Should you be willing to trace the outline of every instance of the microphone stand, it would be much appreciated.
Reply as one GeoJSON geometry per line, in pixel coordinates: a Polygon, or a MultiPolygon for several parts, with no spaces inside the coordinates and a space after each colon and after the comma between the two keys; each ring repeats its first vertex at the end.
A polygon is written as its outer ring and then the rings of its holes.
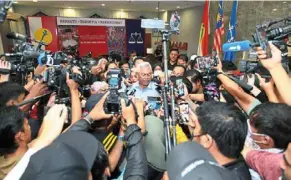
{"type": "Polygon", "coordinates": [[[172,83],[170,87],[169,86],[168,65],[168,43],[170,34],[177,31],[169,30],[161,30],[163,46],[164,66],[165,80],[164,85],[162,88],[163,97],[164,109],[164,131],[165,137],[166,155],[165,155],[167,159],[167,157],[172,148],[172,147],[176,145],[176,123],[174,105],[174,89],[172,83]],[[170,92],[171,104],[171,120],[170,122],[169,114],[169,110],[168,95],[167,97],[168,92],[170,92]],[[172,135],[171,137],[171,133],[172,131],[172,135]]]}

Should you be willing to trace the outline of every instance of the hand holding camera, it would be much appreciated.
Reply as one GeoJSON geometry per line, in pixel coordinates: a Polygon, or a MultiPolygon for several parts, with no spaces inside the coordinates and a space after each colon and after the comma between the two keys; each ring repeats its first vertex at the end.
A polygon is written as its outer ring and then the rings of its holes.
{"type": "Polygon", "coordinates": [[[134,103],[130,103],[129,107],[128,105],[127,107],[125,99],[122,98],[120,102],[121,102],[122,112],[122,116],[125,120],[126,121],[126,125],[129,126],[132,124],[136,124],[137,123],[136,120],[137,119],[133,104],[134,103]]]}
{"type": "Polygon", "coordinates": [[[104,103],[109,94],[109,92],[105,94],[95,106],[89,114],[90,117],[94,120],[99,120],[108,119],[112,117],[112,114],[106,114],[104,110],[104,103]]]}
{"type": "Polygon", "coordinates": [[[260,61],[265,68],[270,71],[278,67],[282,66],[281,61],[282,60],[281,51],[274,45],[270,42],[269,41],[269,45],[271,50],[272,56],[271,58],[267,58],[267,52],[261,47],[257,47],[257,51],[258,57],[260,60],[260,61]]]}

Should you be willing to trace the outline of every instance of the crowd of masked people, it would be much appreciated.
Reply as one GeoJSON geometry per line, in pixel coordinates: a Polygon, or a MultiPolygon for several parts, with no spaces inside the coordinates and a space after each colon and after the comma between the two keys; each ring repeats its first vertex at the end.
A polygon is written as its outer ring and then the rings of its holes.
{"type": "MultiPolygon", "coordinates": [[[[192,180],[196,179],[215,180],[268,180],[291,179],[291,106],[291,80],[281,64],[281,51],[271,44],[272,58],[267,58],[265,51],[260,47],[256,49],[258,58],[264,67],[269,71],[271,78],[267,80],[257,74],[247,75],[246,82],[254,89],[250,92],[246,92],[235,82],[227,76],[227,72],[220,61],[215,68],[220,85],[221,96],[220,101],[205,101],[202,74],[197,68],[195,58],[180,54],[176,48],[169,51],[168,71],[164,72],[162,59],[161,55],[148,55],[144,57],[138,56],[135,51],[131,51],[127,57],[118,56],[110,60],[105,56],[99,57],[91,70],[93,78],[90,86],[91,96],[84,99],[78,90],[79,84],[67,76],[66,82],[70,92],[70,108],[64,105],[55,103],[56,94],[52,92],[46,100],[41,99],[35,102],[17,106],[21,102],[48,93],[49,89],[42,79],[30,78],[24,86],[10,80],[9,74],[1,74],[0,93],[0,179],[11,180],[31,180],[35,179],[48,180],[74,179],[79,180],[101,180],[106,179],[129,180],[192,180]],[[189,107],[188,121],[176,124],[176,136],[177,144],[166,157],[164,112],[162,106],[149,112],[149,97],[162,97],[159,87],[163,86],[165,79],[165,72],[171,77],[182,77],[184,85],[184,96],[175,96],[175,101],[187,103],[189,107]],[[125,98],[120,100],[121,112],[117,114],[106,114],[104,110],[104,103],[110,92],[107,74],[112,69],[121,69],[123,74],[120,92],[127,93],[131,103],[127,104],[125,98]]],[[[11,64],[3,58],[0,62],[0,68],[10,70],[11,64]]],[[[46,65],[35,67],[34,75],[43,75],[46,65]]],[[[79,68],[74,68],[74,72],[80,73],[79,68]]]]}

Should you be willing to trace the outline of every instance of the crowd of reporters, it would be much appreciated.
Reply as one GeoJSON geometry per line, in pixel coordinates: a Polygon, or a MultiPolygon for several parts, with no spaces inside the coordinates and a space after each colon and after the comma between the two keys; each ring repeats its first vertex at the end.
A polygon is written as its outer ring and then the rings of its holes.
{"type": "MultiPolygon", "coordinates": [[[[84,85],[75,79],[71,74],[76,74],[82,76],[84,72],[80,67],[70,64],[71,59],[61,64],[63,69],[71,65],[70,72],[65,71],[66,90],[70,101],[65,105],[55,100],[59,98],[58,91],[49,86],[43,77],[49,67],[45,65],[38,65],[34,70],[33,77],[26,77],[26,84],[23,86],[16,82],[12,82],[9,74],[1,74],[0,97],[0,179],[91,179],[95,180],[104,179],[161,179],[165,180],[208,179],[265,179],[269,180],[280,179],[291,179],[291,120],[291,81],[289,75],[284,69],[281,62],[281,51],[271,44],[272,58],[266,59],[266,52],[260,48],[256,49],[258,58],[264,67],[269,71],[271,78],[267,80],[263,78],[258,74],[246,74],[248,85],[253,87],[251,92],[247,92],[228,76],[229,74],[219,59],[216,66],[211,68],[217,72],[215,76],[218,81],[220,101],[206,99],[205,86],[203,79],[203,73],[197,67],[197,62],[193,55],[190,59],[185,55],[180,55],[178,49],[171,49],[169,53],[168,72],[164,72],[163,64],[160,49],[156,50],[155,54],[150,54],[144,57],[138,56],[135,51],[130,52],[126,58],[116,55],[110,57],[104,56],[94,59],[89,69],[90,75],[87,79],[90,95],[85,97],[80,87],[84,85]],[[164,115],[163,98],[161,89],[165,84],[165,73],[169,74],[171,83],[176,85],[176,79],[181,79],[183,83],[183,94],[179,93],[178,86],[175,90],[175,104],[188,104],[189,109],[186,119],[183,115],[176,125],[177,139],[177,145],[165,159],[164,115]],[[120,85],[118,92],[122,98],[117,99],[120,110],[114,114],[108,112],[105,107],[112,92],[112,82],[109,77],[113,70],[120,70],[120,85]],[[20,106],[23,102],[40,96],[44,97],[20,106]]],[[[0,64],[0,69],[11,70],[11,64],[2,57],[0,64]]]]}

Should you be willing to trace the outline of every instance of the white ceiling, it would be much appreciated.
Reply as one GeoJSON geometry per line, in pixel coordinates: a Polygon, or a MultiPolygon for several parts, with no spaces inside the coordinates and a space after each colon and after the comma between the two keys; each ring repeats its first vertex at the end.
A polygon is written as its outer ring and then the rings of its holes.
{"type": "MultiPolygon", "coordinates": [[[[146,1],[137,0],[115,1],[86,1],[88,0],[82,1],[45,1],[39,0],[36,3],[31,1],[23,0],[18,0],[16,5],[17,6],[28,6],[41,7],[64,8],[89,9],[96,9],[119,10],[132,11],[136,11],[157,12],[156,7],[158,7],[158,1],[146,1]],[[104,8],[103,6],[102,8],[101,4],[105,4],[104,8]]],[[[178,6],[182,9],[203,5],[205,1],[181,1],[177,0],[175,1],[159,1],[160,2],[159,9],[169,11],[178,9],[178,6]]]]}

